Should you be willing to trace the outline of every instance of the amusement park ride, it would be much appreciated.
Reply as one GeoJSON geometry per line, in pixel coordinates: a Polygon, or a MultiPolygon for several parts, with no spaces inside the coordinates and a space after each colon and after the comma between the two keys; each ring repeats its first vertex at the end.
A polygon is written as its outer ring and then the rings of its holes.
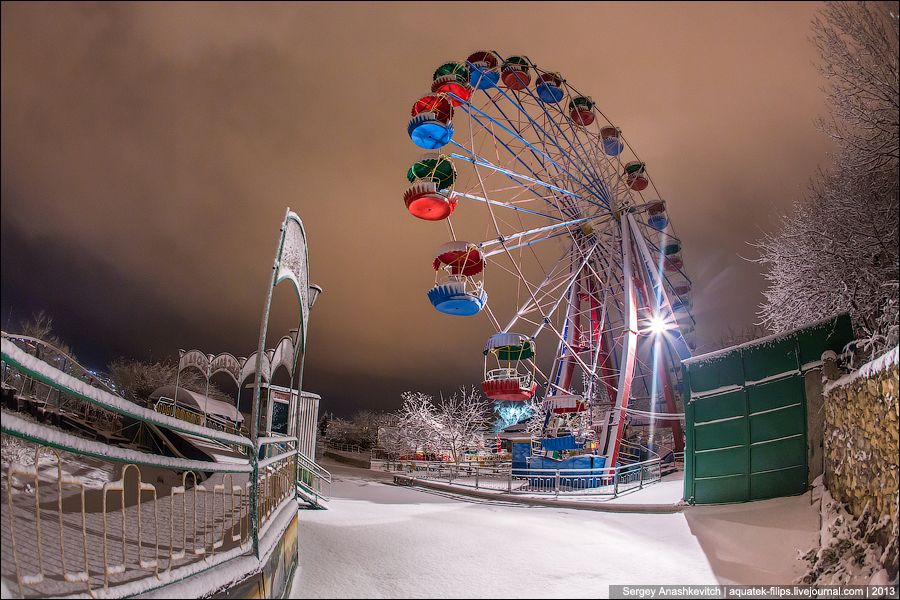
{"type": "Polygon", "coordinates": [[[681,246],[649,174],[620,131],[598,110],[591,97],[576,90],[560,74],[541,70],[525,56],[503,57],[484,50],[461,62],[448,62],[435,70],[430,92],[414,103],[407,131],[413,142],[427,152],[410,167],[404,201],[410,214],[427,221],[446,221],[450,239],[434,252],[435,285],[427,294],[433,306],[444,314],[468,316],[484,312],[497,332],[485,342],[484,394],[497,401],[537,402],[544,419],[541,447],[576,450],[601,458],[594,466],[616,466],[627,420],[647,422],[658,432],[670,428],[676,452],[684,449],[675,393],[680,387],[680,361],[689,358],[694,321],[691,315],[691,283],[683,271],[681,246]],[[536,350],[538,336],[557,346],[551,370],[542,370],[536,350]]]}

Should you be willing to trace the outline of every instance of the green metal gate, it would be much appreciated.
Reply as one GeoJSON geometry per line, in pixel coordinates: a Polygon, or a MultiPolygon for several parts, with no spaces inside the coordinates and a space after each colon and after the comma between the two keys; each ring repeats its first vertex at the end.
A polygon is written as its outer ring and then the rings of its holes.
{"type": "Polygon", "coordinates": [[[686,443],[685,449],[684,500],[700,504],[747,501],[800,494],[807,490],[808,455],[807,446],[807,407],[803,373],[821,365],[821,355],[828,349],[840,354],[853,337],[849,314],[843,314],[791,332],[765,338],[716,352],[691,358],[682,363],[685,395],[686,443]]]}

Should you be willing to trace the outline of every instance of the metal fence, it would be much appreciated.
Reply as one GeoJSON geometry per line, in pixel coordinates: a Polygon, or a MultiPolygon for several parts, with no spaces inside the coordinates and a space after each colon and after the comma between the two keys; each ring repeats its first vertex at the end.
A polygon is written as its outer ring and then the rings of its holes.
{"type": "MultiPolygon", "coordinates": [[[[149,453],[138,448],[134,439],[118,445],[105,443],[106,438],[88,439],[88,431],[64,430],[21,413],[3,411],[2,420],[4,467],[0,488],[2,519],[2,555],[0,574],[21,597],[63,596],[88,592],[93,597],[125,597],[175,582],[239,556],[259,556],[260,540],[282,535],[283,515],[296,514],[299,478],[303,470],[296,437],[260,438],[255,446],[246,437],[187,422],[137,405],[32,356],[5,337],[2,341],[3,374],[11,381],[31,379],[125,421],[180,434],[208,452],[241,448],[243,456],[232,451],[221,461],[149,453]]],[[[328,498],[321,485],[311,481],[311,488],[318,486],[320,498],[328,498]]]]}
{"type": "Polygon", "coordinates": [[[300,494],[316,507],[320,506],[320,502],[330,500],[331,494],[331,475],[329,472],[301,453],[298,453],[298,467],[299,471],[297,481],[298,490],[300,494]]]}
{"type": "Polygon", "coordinates": [[[615,496],[659,481],[661,476],[660,460],[655,458],[647,461],[603,469],[530,469],[513,468],[508,464],[485,466],[473,464],[457,464],[442,462],[400,461],[390,464],[386,463],[385,468],[406,474],[415,479],[442,481],[452,485],[504,492],[512,494],[563,495],[615,496]]]}

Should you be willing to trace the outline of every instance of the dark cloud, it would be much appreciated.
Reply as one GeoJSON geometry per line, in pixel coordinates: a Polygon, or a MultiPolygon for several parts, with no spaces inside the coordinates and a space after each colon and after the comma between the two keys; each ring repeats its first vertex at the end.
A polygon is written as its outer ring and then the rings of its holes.
{"type": "MultiPolygon", "coordinates": [[[[754,320],[764,283],[756,266],[739,258],[756,255],[748,243],[774,224],[773,215],[799,196],[817,164],[826,164],[829,142],[811,124],[826,108],[807,33],[818,3],[254,3],[2,3],[2,307],[6,324],[43,307],[78,355],[105,363],[114,356],[175,356],[179,346],[246,356],[254,350],[279,227],[286,206],[298,213],[308,231],[311,279],[325,290],[311,317],[304,387],[323,394],[323,409],[348,415],[357,407],[395,408],[404,389],[447,390],[478,383],[484,341],[493,331],[486,318],[454,319],[434,312],[424,296],[432,281],[431,254],[446,234],[408,215],[401,202],[407,168],[420,152],[405,134],[410,105],[427,90],[435,67],[482,49],[526,54],[543,68],[559,71],[621,128],[648,168],[684,243],[686,266],[695,281],[699,343],[712,343],[729,326],[739,330],[754,320]]],[[[271,329],[277,337],[296,323],[296,303],[278,286],[271,329]]]]}

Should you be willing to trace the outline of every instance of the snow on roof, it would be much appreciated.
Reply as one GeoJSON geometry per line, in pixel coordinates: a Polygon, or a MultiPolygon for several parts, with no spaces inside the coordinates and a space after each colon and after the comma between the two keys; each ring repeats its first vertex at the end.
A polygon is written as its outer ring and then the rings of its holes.
{"type": "Polygon", "coordinates": [[[839,387],[846,387],[855,381],[860,378],[870,377],[887,369],[896,364],[900,363],[900,346],[896,346],[891,350],[879,357],[865,364],[856,371],[842,377],[835,381],[829,383],[825,386],[824,393],[826,394],[832,389],[839,387]]]}
{"type": "MultiPolygon", "coordinates": [[[[245,420],[236,407],[222,401],[182,388],[178,388],[177,400],[179,404],[185,405],[203,413],[223,417],[233,422],[240,423],[245,420]]],[[[152,393],[149,399],[155,401],[161,398],[174,399],[176,385],[167,385],[159,388],[152,393]]]]}
{"type": "Polygon", "coordinates": [[[690,358],[682,361],[683,364],[693,365],[716,361],[733,352],[739,349],[769,345],[773,345],[791,337],[799,331],[817,328],[833,322],[841,315],[833,315],[820,320],[789,331],[771,335],[719,350],[696,356],[690,358]]]}

